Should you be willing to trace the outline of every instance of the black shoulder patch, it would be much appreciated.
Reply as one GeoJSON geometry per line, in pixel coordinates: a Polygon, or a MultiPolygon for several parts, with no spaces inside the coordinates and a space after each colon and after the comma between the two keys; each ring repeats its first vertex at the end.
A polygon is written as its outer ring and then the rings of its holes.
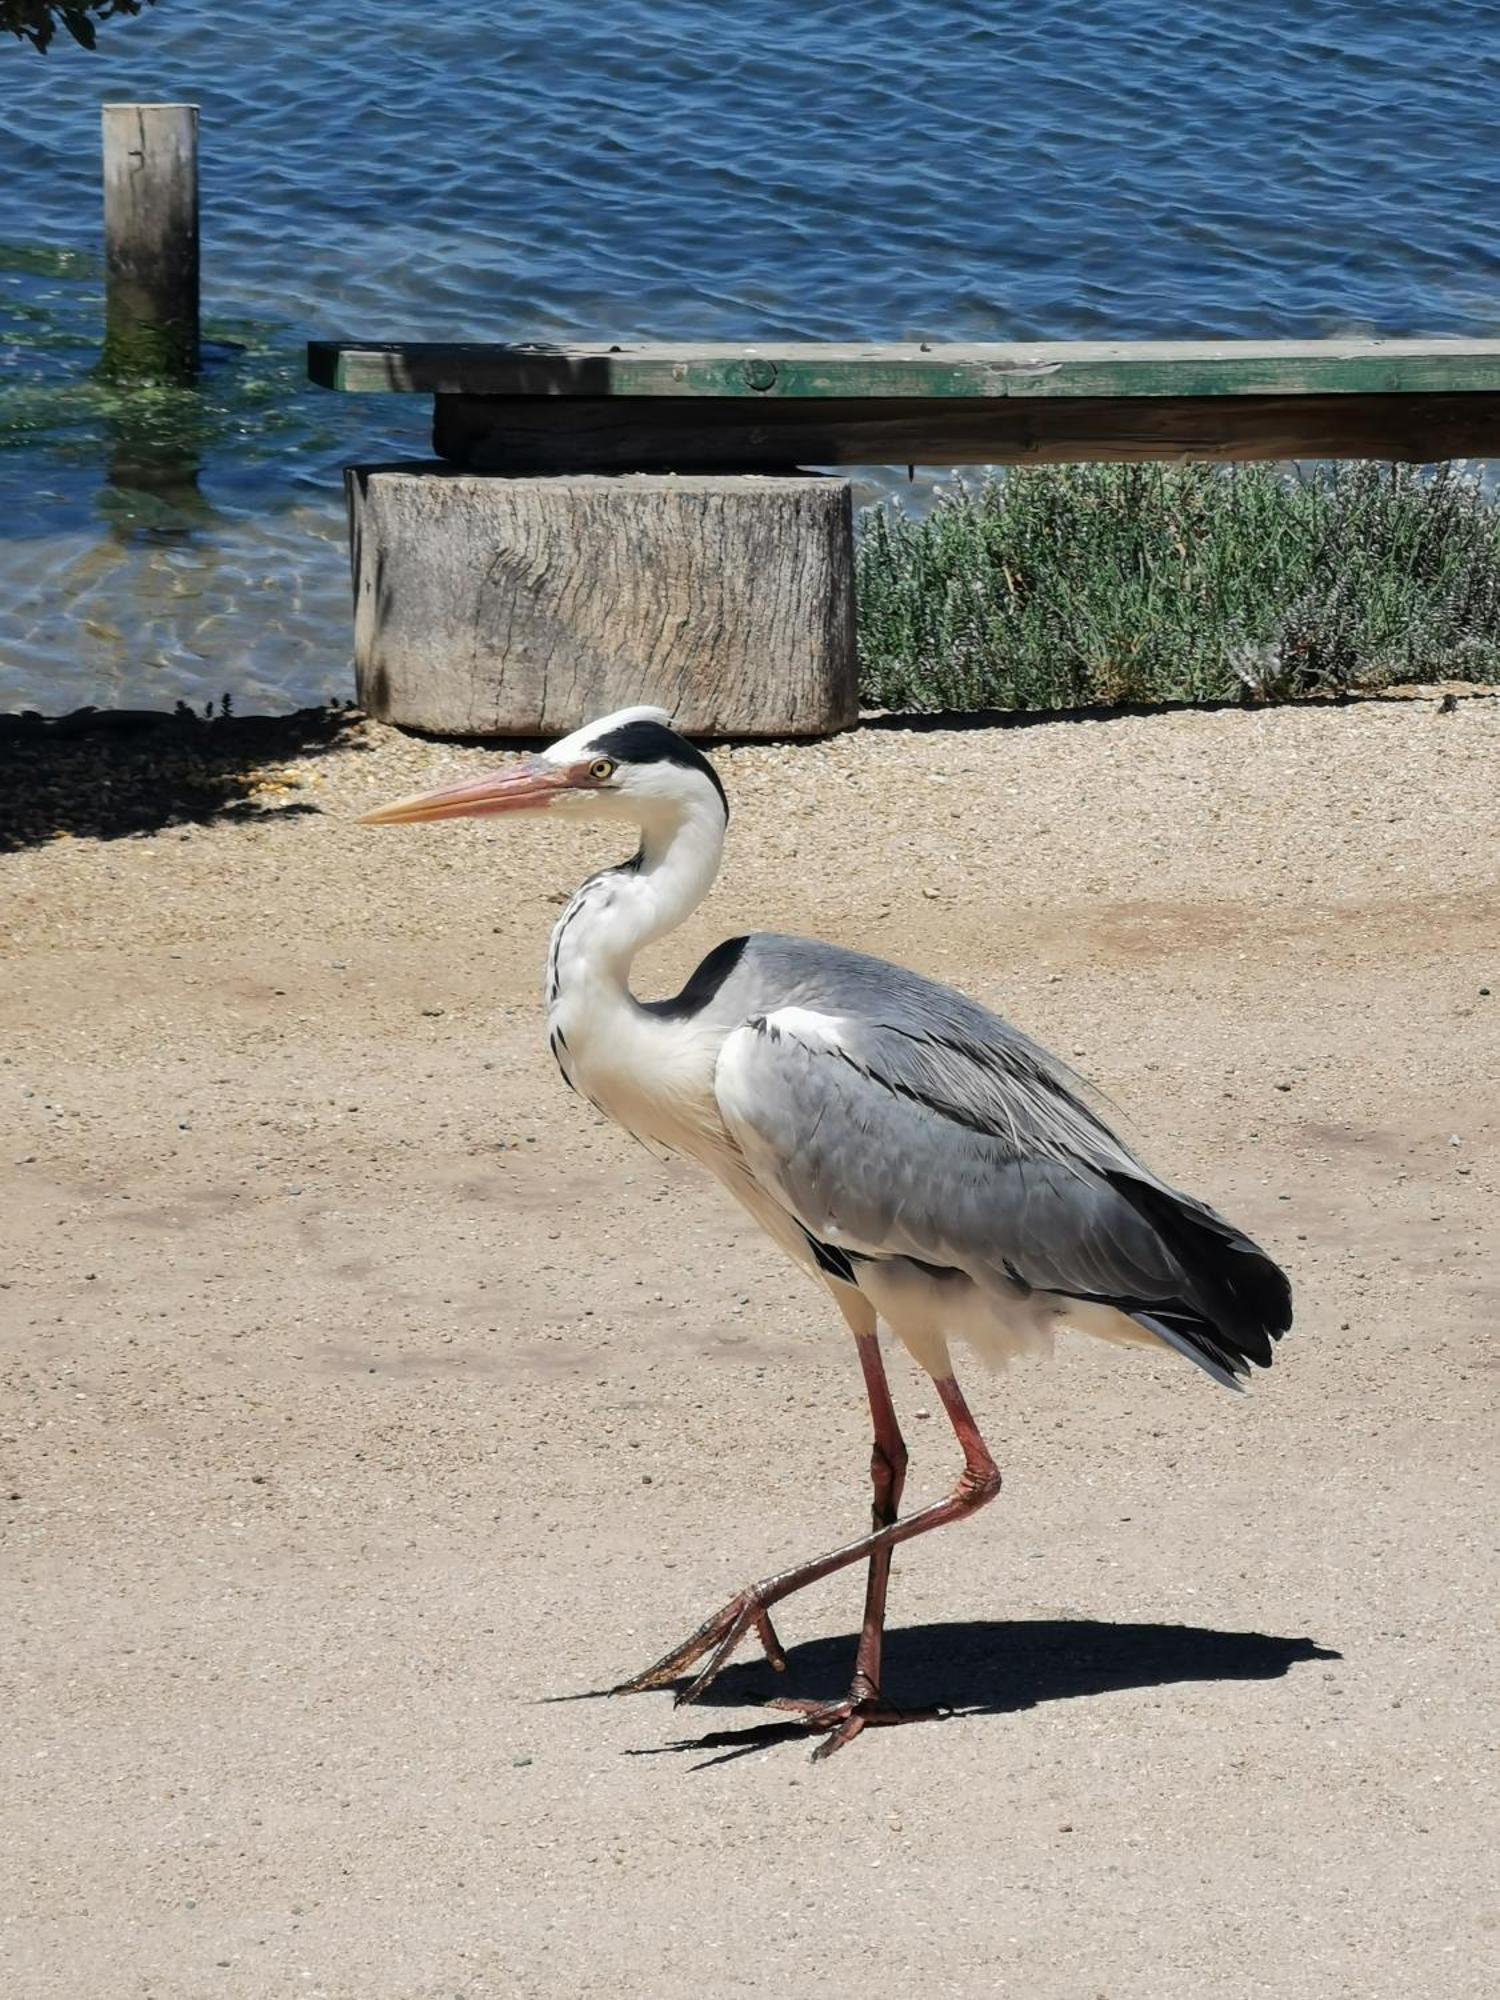
{"type": "Polygon", "coordinates": [[[804,1227],[803,1233],[819,1268],[826,1274],[850,1285],[858,1284],[852,1264],[859,1253],[850,1253],[820,1240],[804,1227]]]}
{"type": "Polygon", "coordinates": [[[710,1002],[738,964],[748,944],[747,936],[739,936],[722,941],[703,959],[677,995],[665,1000],[640,1002],[642,1009],[662,1019],[686,1019],[698,1012],[710,1002]]]}
{"type": "Polygon", "coordinates": [[[729,814],[728,800],[718,775],[710,761],[693,745],[674,731],[657,722],[641,719],[622,725],[591,740],[590,748],[624,763],[646,764],[654,762],[670,762],[695,770],[709,779],[722,803],[727,821],[729,814]]]}

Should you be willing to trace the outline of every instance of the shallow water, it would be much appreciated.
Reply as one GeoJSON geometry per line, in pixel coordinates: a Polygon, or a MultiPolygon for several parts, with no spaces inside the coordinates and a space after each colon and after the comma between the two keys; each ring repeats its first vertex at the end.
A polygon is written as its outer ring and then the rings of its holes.
{"type": "Polygon", "coordinates": [[[419,398],[336,398],[303,385],[301,344],[308,336],[467,338],[1027,338],[1500,332],[1500,253],[1491,226],[1500,126],[1500,10],[1488,3],[1354,8],[1344,0],[1148,6],[1141,0],[1039,0],[1025,9],[976,8],[955,0],[814,1],[773,22],[700,0],[418,8],[397,0],[337,10],[322,0],[271,0],[237,11],[202,0],[166,0],[153,14],[104,25],[94,57],[60,41],[45,60],[18,43],[0,53],[0,707],[216,700],[270,709],[349,689],[349,615],[338,465],[348,457],[422,453],[428,408],[419,398]],[[127,397],[88,385],[98,336],[98,102],[182,97],[201,103],[205,315],[216,346],[200,393],[127,397]]]}

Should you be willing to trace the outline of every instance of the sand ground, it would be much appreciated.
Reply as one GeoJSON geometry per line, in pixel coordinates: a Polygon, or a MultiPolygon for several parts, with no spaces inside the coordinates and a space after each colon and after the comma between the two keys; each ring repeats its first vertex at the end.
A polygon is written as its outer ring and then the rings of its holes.
{"type": "MultiPolygon", "coordinates": [[[[545,1052],[536,988],[555,904],[612,851],[609,835],[543,824],[362,831],[354,810],[482,758],[364,726],[256,791],[262,810],[128,838],[40,840],[0,861],[0,1174],[4,1201],[0,1991],[8,2000],[487,1999],[491,1996],[1025,1996],[1027,2000],[1493,1995],[1496,1201],[1500,1170],[1500,704],[1478,700],[922,732],[871,728],[827,745],[725,753],[736,818],[719,891],[642,975],[659,992],[717,936],[752,925],[806,930],[913,963],[1009,1012],[1105,1089],[1149,1158],[1260,1235],[1294,1273],[1300,1319],[1272,1374],[1235,1400],[1174,1359],[1070,1343],[1054,1362],[968,1382],[1007,1479],[992,1510],[897,1557],[887,1678],[893,1696],[950,1703],[951,1719],[872,1735],[818,1767],[802,1742],[755,1733],[767,1668],[734,1669],[702,1709],[674,1711],[669,1696],[570,1700],[645,1663],[745,1581],[847,1536],[865,1519],[867,1441],[856,1367],[835,1314],[706,1182],[657,1164],[566,1093],[545,1052]]],[[[861,1585],[845,1575],[785,1607],[791,1689],[834,1691],[847,1673],[861,1585]]],[[[956,1456],[931,1392],[894,1356],[917,1500],[947,1489],[956,1456]]]]}

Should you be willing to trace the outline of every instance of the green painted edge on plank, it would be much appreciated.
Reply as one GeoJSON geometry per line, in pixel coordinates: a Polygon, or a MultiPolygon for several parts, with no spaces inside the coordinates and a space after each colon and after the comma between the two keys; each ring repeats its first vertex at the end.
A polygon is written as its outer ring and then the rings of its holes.
{"type": "Polygon", "coordinates": [[[1492,393],[1500,390],[1500,342],[1335,341],[1317,343],[1065,343],[983,347],[747,349],[689,346],[548,349],[483,344],[311,342],[307,370],[315,384],[344,392],[532,396],[782,399],[1037,399],[1492,393]]]}

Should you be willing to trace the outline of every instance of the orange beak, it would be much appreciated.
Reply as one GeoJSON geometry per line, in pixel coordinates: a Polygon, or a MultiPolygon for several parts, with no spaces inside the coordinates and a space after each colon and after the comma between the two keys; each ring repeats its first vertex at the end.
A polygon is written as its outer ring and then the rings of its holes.
{"type": "Polygon", "coordinates": [[[546,807],[559,793],[577,787],[587,776],[587,766],[559,767],[535,758],[488,775],[404,798],[359,815],[360,825],[401,825],[463,817],[476,817],[546,807]]]}

